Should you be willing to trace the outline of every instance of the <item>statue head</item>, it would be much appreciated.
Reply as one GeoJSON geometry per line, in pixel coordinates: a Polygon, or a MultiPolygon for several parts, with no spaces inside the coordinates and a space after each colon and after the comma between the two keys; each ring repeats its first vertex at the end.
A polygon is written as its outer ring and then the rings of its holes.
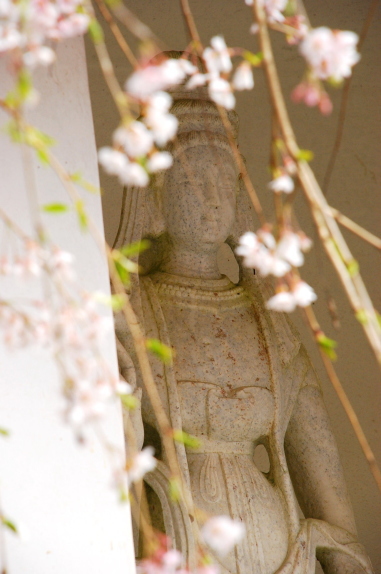
{"type": "MultiPolygon", "coordinates": [[[[173,166],[168,170],[157,174],[152,178],[150,186],[145,190],[128,189],[126,193],[126,203],[118,235],[120,243],[124,244],[146,237],[150,239],[152,247],[150,253],[146,253],[139,260],[146,273],[159,268],[163,253],[168,253],[168,244],[180,244],[191,251],[216,252],[221,245],[231,237],[236,218],[236,203],[243,194],[238,192],[240,186],[238,170],[231,145],[231,140],[235,142],[238,134],[238,116],[233,110],[227,113],[232,138],[228,139],[226,129],[216,105],[210,99],[206,87],[200,87],[190,91],[183,85],[170,90],[173,100],[171,111],[178,119],[178,130],[176,139],[167,147],[173,157],[173,166]]],[[[173,58],[182,56],[182,52],[171,52],[164,55],[173,58]]]]}

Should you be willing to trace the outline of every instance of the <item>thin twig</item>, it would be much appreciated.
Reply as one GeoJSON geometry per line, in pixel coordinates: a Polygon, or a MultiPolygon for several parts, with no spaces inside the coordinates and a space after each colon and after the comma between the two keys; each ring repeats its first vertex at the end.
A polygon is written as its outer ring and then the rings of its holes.
{"type": "Polygon", "coordinates": [[[125,55],[128,60],[134,68],[138,66],[138,63],[131,49],[127,43],[119,28],[114,19],[103,0],[95,0],[102,15],[104,19],[109,26],[111,30],[121,49],[125,55]]]}
{"type": "Polygon", "coordinates": [[[259,24],[259,35],[261,47],[264,57],[264,68],[269,88],[271,102],[277,115],[283,136],[288,151],[296,163],[300,182],[311,207],[311,211],[321,239],[328,255],[335,268],[347,294],[352,307],[355,313],[365,318],[361,323],[373,351],[381,367],[381,343],[380,328],[374,308],[362,279],[356,267],[356,263],[346,243],[334,218],[326,212],[328,205],[316,179],[307,162],[299,160],[299,150],[289,118],[282,92],[277,72],[263,9],[259,3],[254,3],[253,8],[259,24]]]}
{"type": "Polygon", "coordinates": [[[318,342],[316,338],[316,334],[321,331],[311,306],[305,309],[305,316],[310,327],[315,336],[314,338],[319,349],[321,357],[330,380],[336,392],[349,420],[368,463],[373,476],[381,493],[381,472],[378,466],[373,452],[365,435],[358,418],[339,379],[331,361],[318,342]]]}
{"type": "Polygon", "coordinates": [[[194,20],[192,12],[191,12],[188,0],[180,0],[183,14],[188,30],[190,36],[194,44],[194,48],[198,56],[202,59],[202,43],[194,20]]]}
{"type": "MultiPolygon", "coordinates": [[[[327,195],[330,182],[341,144],[343,134],[350,89],[353,75],[350,75],[345,81],[343,89],[336,132],[335,140],[326,171],[322,186],[323,195],[327,195]]],[[[368,31],[376,11],[377,5],[379,4],[379,0],[373,0],[369,8],[360,36],[358,45],[359,52],[365,40],[368,31]]]]}
{"type": "Polygon", "coordinates": [[[378,249],[381,249],[381,238],[378,237],[359,225],[355,222],[334,208],[328,207],[326,210],[327,213],[336,219],[336,221],[361,238],[378,249]]]}

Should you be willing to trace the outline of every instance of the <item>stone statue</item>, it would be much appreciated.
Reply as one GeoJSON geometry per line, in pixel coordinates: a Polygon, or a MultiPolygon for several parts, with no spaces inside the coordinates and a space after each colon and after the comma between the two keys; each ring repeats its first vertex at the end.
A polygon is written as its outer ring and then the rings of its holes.
{"type": "MultiPolygon", "coordinates": [[[[269,298],[266,283],[248,269],[240,268],[240,279],[237,285],[219,273],[216,253],[225,242],[234,250],[241,234],[253,228],[250,207],[218,111],[203,89],[191,93],[179,88],[174,94],[173,112],[180,119],[178,136],[171,149],[174,159],[174,167],[156,177],[150,190],[128,189],[119,236],[119,246],[146,237],[151,240],[151,249],[139,259],[143,271],[132,290],[132,300],[147,337],[156,338],[175,349],[175,360],[169,366],[152,357],[152,368],[162,401],[173,428],[180,428],[201,440],[201,447],[196,451],[177,444],[177,452],[184,479],[189,487],[195,506],[212,515],[226,514],[245,523],[247,534],[220,566],[224,574],[313,574],[318,557],[326,574],[369,574],[373,571],[364,549],[357,540],[356,528],[337,449],[323,401],[320,386],[307,354],[287,317],[266,311],[262,300],[269,298]],[[261,472],[254,463],[253,452],[257,445],[264,445],[269,457],[269,472],[261,472]],[[305,517],[300,519],[296,497],[305,517]]],[[[156,428],[156,420],[143,387],[142,415],[146,444],[154,444],[160,462],[156,470],[147,475],[146,483],[153,524],[172,537],[174,547],[181,550],[190,564],[195,563],[194,521],[182,504],[173,503],[168,494],[168,470],[156,428]]],[[[138,388],[143,385],[129,333],[122,316],[118,314],[116,322],[121,372],[136,376],[138,388]]],[[[233,132],[237,136],[237,118],[235,112],[228,112],[233,132]]]]}

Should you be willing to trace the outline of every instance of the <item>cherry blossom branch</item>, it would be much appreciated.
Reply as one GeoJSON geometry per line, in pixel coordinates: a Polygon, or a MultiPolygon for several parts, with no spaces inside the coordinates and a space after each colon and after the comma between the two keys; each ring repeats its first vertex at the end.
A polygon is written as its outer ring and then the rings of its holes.
{"type": "Polygon", "coordinates": [[[275,64],[264,12],[262,6],[257,1],[252,6],[259,25],[259,37],[264,59],[264,68],[269,88],[271,103],[276,113],[286,146],[297,167],[297,173],[305,194],[311,206],[311,211],[321,239],[328,255],[332,262],[343,285],[356,316],[360,321],[370,344],[380,365],[381,365],[381,346],[380,329],[377,317],[367,291],[358,270],[358,266],[349,249],[333,217],[327,214],[328,205],[312,171],[306,162],[300,159],[300,153],[289,118],[283,96],[275,64]]]}
{"type": "Polygon", "coordinates": [[[133,53],[131,49],[127,43],[110,11],[108,9],[104,1],[102,0],[95,0],[100,11],[105,21],[109,26],[111,30],[121,49],[132,66],[136,69],[138,62],[133,53]]]}
{"type": "Polygon", "coordinates": [[[378,249],[381,249],[381,239],[358,224],[346,216],[336,209],[331,207],[327,207],[327,213],[336,219],[340,224],[365,241],[372,245],[378,249]]]}
{"type": "Polygon", "coordinates": [[[191,11],[188,0],[180,0],[182,10],[185,21],[188,28],[189,35],[193,42],[194,48],[198,56],[202,58],[202,50],[203,48],[201,40],[191,11]]]}
{"type": "MultiPolygon", "coordinates": [[[[266,219],[259,199],[240,153],[237,147],[234,137],[232,128],[225,108],[220,105],[216,104],[218,110],[227,135],[236,164],[238,168],[247,191],[251,199],[254,208],[256,212],[261,225],[266,225],[266,219]]],[[[187,23],[190,36],[194,44],[197,55],[203,60],[202,44],[200,38],[189,4],[188,0],[180,0],[181,7],[184,18],[187,23]]]]}
{"type": "MultiPolygon", "coordinates": [[[[353,76],[351,74],[345,81],[343,89],[336,131],[336,135],[330,158],[323,181],[322,187],[323,195],[327,195],[330,182],[341,144],[343,134],[350,89],[353,76]]],[[[366,36],[375,14],[379,1],[380,0],[373,0],[369,8],[365,21],[363,25],[358,44],[358,50],[360,50],[365,40],[366,36]]]]}
{"type": "Polygon", "coordinates": [[[381,493],[381,472],[374,455],[356,414],[342,385],[333,366],[332,362],[322,347],[319,343],[319,336],[322,332],[315,315],[311,307],[307,307],[304,311],[309,326],[319,349],[320,355],[330,380],[336,392],[353,429],[370,468],[372,474],[381,493]]]}

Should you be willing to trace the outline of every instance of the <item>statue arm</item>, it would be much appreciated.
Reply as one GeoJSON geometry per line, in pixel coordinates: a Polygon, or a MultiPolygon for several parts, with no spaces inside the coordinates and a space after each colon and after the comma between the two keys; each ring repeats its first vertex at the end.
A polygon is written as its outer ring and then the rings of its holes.
{"type": "MultiPolygon", "coordinates": [[[[357,533],[352,509],[347,490],[336,443],[320,389],[313,370],[311,366],[307,372],[306,378],[313,382],[302,387],[298,395],[288,427],[285,439],[285,450],[291,477],[298,500],[305,517],[320,519],[344,529],[353,536],[353,543],[357,543],[357,533]]],[[[363,570],[356,561],[341,553],[322,549],[318,554],[318,558],[326,574],[360,574],[363,570]]],[[[366,551],[359,546],[361,553],[366,551]]],[[[373,571],[369,564],[369,572],[373,571]]]]}

